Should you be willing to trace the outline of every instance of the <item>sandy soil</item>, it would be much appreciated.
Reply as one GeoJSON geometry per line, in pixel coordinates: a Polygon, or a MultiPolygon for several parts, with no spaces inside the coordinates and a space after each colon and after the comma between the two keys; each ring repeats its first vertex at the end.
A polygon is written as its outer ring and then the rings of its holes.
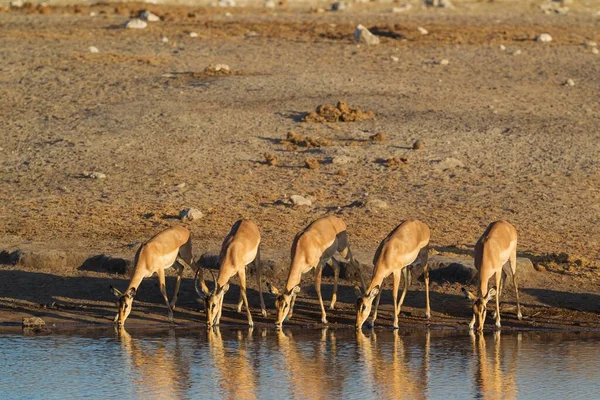
{"type": "MultiPolygon", "coordinates": [[[[596,3],[572,6],[568,16],[542,14],[538,2],[499,1],[495,3],[459,2],[455,9],[414,9],[402,14],[391,13],[391,4],[354,5],[348,12],[311,13],[306,6],[263,8],[193,8],[136,4],[27,8],[0,12],[0,165],[0,250],[31,252],[42,256],[13,265],[5,254],[0,269],[0,321],[17,322],[25,315],[41,315],[56,323],[109,323],[115,311],[108,284],[127,285],[123,276],[78,268],[87,257],[102,254],[130,259],[141,241],[176,222],[180,209],[192,206],[205,212],[204,219],[186,224],[192,231],[196,255],[216,250],[231,224],[239,217],[252,217],[262,229],[264,257],[284,269],[293,235],[316,217],[335,212],[347,222],[352,243],[363,262],[368,263],[379,241],[403,219],[413,216],[429,223],[436,253],[467,257],[488,222],[506,217],[519,229],[519,255],[531,258],[537,269],[521,286],[527,319],[519,323],[514,317],[512,287],[507,288],[506,328],[554,327],[576,329],[600,327],[599,255],[600,219],[600,145],[600,57],[582,43],[600,40],[596,3]],[[308,123],[303,118],[321,104],[336,104],[339,100],[375,113],[375,118],[354,122],[308,123]],[[141,31],[120,28],[130,16],[146,6],[164,19],[141,31]],[[380,46],[355,45],[351,33],[359,22],[382,37],[380,46]],[[292,207],[284,201],[292,194],[312,195],[313,207],[292,207]],[[303,147],[285,141],[290,131],[326,145],[303,147]],[[231,74],[214,74],[204,68],[219,62],[231,66],[231,74]],[[551,33],[552,43],[535,42],[536,34],[551,33]],[[86,177],[92,171],[106,173],[106,180],[86,177]],[[384,200],[388,208],[373,207],[373,200],[384,200]],[[412,150],[413,141],[422,140],[423,150],[412,150]],[[429,31],[428,36],[417,32],[420,25],[429,31]],[[570,77],[576,86],[563,85],[570,77]]],[[[433,325],[464,327],[469,316],[468,304],[459,298],[461,283],[440,281],[433,284],[433,325]]],[[[167,322],[154,280],[144,282],[131,323],[167,322]]],[[[201,318],[189,274],[183,284],[178,323],[197,323],[201,318]]],[[[420,282],[409,295],[401,323],[423,327],[423,286],[420,282]]],[[[350,284],[344,283],[338,308],[329,319],[334,324],[351,324],[355,298],[350,284]]],[[[296,322],[314,323],[319,315],[308,277],[296,322]]],[[[391,296],[386,293],[382,324],[390,324],[391,296]]],[[[229,303],[228,321],[244,322],[229,303]]]]}

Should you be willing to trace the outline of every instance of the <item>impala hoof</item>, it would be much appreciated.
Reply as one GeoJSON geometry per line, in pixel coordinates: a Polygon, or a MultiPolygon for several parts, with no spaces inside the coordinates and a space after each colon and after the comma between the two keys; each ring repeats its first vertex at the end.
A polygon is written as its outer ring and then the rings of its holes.
{"type": "Polygon", "coordinates": [[[521,312],[518,312],[517,317],[519,321],[521,321],[523,317],[521,312]]]}
{"type": "Polygon", "coordinates": [[[264,309],[261,310],[261,314],[263,317],[267,317],[268,315],[267,311],[264,309]]]}
{"type": "Polygon", "coordinates": [[[321,321],[323,324],[328,324],[328,320],[326,318],[322,318],[321,321]]]}

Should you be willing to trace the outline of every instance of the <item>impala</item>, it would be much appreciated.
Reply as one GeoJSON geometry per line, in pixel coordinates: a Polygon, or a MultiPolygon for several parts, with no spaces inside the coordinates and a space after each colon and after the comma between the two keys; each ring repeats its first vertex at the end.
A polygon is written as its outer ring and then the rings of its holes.
{"type": "Polygon", "coordinates": [[[360,292],[357,304],[356,329],[361,329],[371,311],[373,300],[376,299],[374,313],[370,324],[374,326],[381,294],[381,286],[385,278],[393,273],[394,329],[399,328],[398,319],[409,284],[410,276],[410,266],[417,260],[424,268],[424,274],[426,289],[426,317],[430,319],[429,286],[428,249],[430,237],[430,230],[426,224],[417,220],[408,220],[403,222],[390,233],[380,244],[375,254],[372,278],[366,292],[360,292]],[[405,284],[400,300],[398,301],[398,293],[403,272],[405,284]]]}
{"type": "Polygon", "coordinates": [[[478,296],[476,296],[464,288],[462,290],[465,296],[473,302],[473,316],[468,328],[473,331],[477,320],[477,331],[483,331],[487,310],[487,303],[496,295],[495,327],[501,328],[500,315],[500,300],[505,274],[502,268],[509,261],[516,296],[517,308],[517,316],[520,321],[522,316],[519,299],[518,286],[516,274],[516,264],[517,232],[514,226],[506,221],[497,221],[490,224],[475,245],[474,256],[475,266],[479,274],[478,296]],[[496,287],[488,289],[488,281],[494,275],[496,287]]]}
{"type": "Polygon", "coordinates": [[[253,262],[257,272],[257,276],[262,316],[267,315],[262,292],[260,252],[259,246],[261,239],[259,230],[255,223],[248,219],[241,219],[234,224],[223,242],[219,260],[220,265],[213,292],[209,292],[206,286],[201,287],[205,300],[208,326],[215,326],[219,324],[222,312],[224,295],[229,289],[229,281],[233,276],[238,275],[240,284],[240,298],[237,308],[238,313],[242,311],[242,304],[246,308],[249,326],[254,326],[246,294],[246,266],[253,262]]]}
{"type": "Polygon", "coordinates": [[[291,263],[286,284],[282,292],[267,282],[270,292],[278,296],[275,302],[277,313],[276,325],[280,327],[286,317],[291,318],[297,294],[300,290],[301,275],[315,268],[315,286],[322,313],[321,323],[328,323],[321,293],[321,281],[324,265],[330,262],[334,272],[334,287],[329,309],[333,310],[335,305],[340,266],[333,258],[336,253],[341,256],[358,271],[363,289],[364,283],[359,263],[354,258],[349,247],[346,225],[342,219],[334,216],[328,216],[317,219],[302,231],[297,234],[293,242],[291,253],[291,263]]]}
{"type": "MultiPolygon", "coordinates": [[[[135,256],[133,274],[126,292],[122,292],[110,285],[112,291],[118,298],[118,312],[113,321],[119,325],[123,325],[131,312],[133,300],[143,279],[149,277],[156,273],[158,277],[160,290],[168,310],[169,321],[174,322],[173,316],[184,266],[196,269],[193,261],[191,237],[189,230],[182,226],[174,226],[159,233],[141,245],[135,256]],[[165,280],[165,269],[172,267],[177,268],[177,278],[173,296],[170,304],[167,296],[165,280]]],[[[206,286],[202,278],[201,285],[206,286]]]]}

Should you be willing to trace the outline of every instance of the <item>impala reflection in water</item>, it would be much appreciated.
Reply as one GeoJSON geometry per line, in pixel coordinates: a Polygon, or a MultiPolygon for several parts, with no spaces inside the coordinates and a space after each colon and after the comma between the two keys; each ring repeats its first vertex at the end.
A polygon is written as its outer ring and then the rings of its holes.
{"type": "Polygon", "coordinates": [[[462,332],[377,329],[372,331],[357,332],[352,328],[318,330],[294,328],[285,329],[224,327],[195,329],[154,328],[150,330],[133,327],[114,331],[98,328],[39,336],[27,336],[20,332],[0,334],[0,390],[3,399],[56,399],[90,397],[160,398],[265,399],[337,399],[459,398],[506,399],[600,398],[597,364],[600,354],[600,335],[591,333],[572,334],[543,332],[471,334],[462,332]]]}

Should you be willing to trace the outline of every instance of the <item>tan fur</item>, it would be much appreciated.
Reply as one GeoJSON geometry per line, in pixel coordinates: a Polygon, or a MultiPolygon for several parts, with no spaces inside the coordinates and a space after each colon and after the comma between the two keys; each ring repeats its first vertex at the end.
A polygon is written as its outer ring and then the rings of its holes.
{"type": "MultiPolygon", "coordinates": [[[[242,304],[246,307],[249,325],[253,327],[253,322],[246,295],[246,266],[255,260],[259,251],[259,247],[261,239],[259,230],[255,223],[248,219],[243,219],[238,221],[233,225],[232,229],[224,239],[220,255],[220,265],[215,290],[213,294],[207,294],[207,324],[210,326],[219,324],[220,318],[222,313],[223,299],[224,295],[227,290],[229,281],[233,276],[238,275],[240,283],[240,300],[238,303],[238,312],[241,312],[242,304]]],[[[257,275],[261,305],[261,312],[263,316],[267,315],[262,292],[261,271],[260,261],[258,262],[257,271],[257,275]]]]}
{"type": "Polygon", "coordinates": [[[143,279],[150,277],[155,273],[158,277],[160,289],[166,304],[168,310],[169,320],[173,323],[173,315],[172,311],[175,307],[183,269],[183,265],[177,264],[178,274],[173,296],[170,304],[166,293],[165,276],[164,270],[174,265],[178,259],[180,248],[185,245],[190,245],[189,253],[189,260],[185,264],[191,264],[191,242],[188,244],[190,238],[190,234],[189,230],[182,226],[174,226],[159,233],[143,244],[139,248],[134,261],[134,271],[127,290],[122,294],[113,288],[115,294],[120,295],[119,304],[119,312],[114,321],[120,325],[124,324],[131,310],[133,299],[143,279]]]}
{"type": "MultiPolygon", "coordinates": [[[[338,234],[347,230],[346,225],[342,219],[334,216],[326,216],[316,220],[295,236],[291,251],[291,263],[284,291],[280,293],[276,288],[269,286],[272,293],[280,294],[276,301],[278,312],[276,323],[280,327],[287,315],[292,318],[294,305],[302,275],[315,268],[315,286],[322,313],[322,322],[327,323],[326,314],[321,294],[321,276],[324,265],[320,262],[322,255],[335,241],[338,234]]],[[[336,299],[337,281],[340,267],[333,263],[335,277],[334,288],[330,309],[333,309],[336,299]]],[[[341,256],[345,258],[349,255],[349,248],[343,249],[341,256]]]]}
{"type": "Polygon", "coordinates": [[[517,298],[518,318],[522,318],[519,301],[518,286],[516,275],[517,230],[509,222],[500,220],[490,224],[475,245],[474,256],[475,267],[479,273],[478,295],[474,296],[465,290],[466,295],[474,301],[473,310],[473,318],[469,326],[473,330],[476,320],[480,321],[476,330],[483,331],[487,301],[494,296],[489,296],[491,290],[487,287],[489,279],[494,275],[496,286],[496,327],[500,329],[500,297],[502,290],[502,267],[509,261],[517,298]]]}
{"type": "MultiPolygon", "coordinates": [[[[376,319],[383,280],[390,275],[394,274],[394,285],[393,289],[394,303],[394,328],[398,328],[398,318],[408,285],[409,272],[407,267],[417,260],[418,256],[427,257],[421,253],[426,252],[430,237],[430,230],[426,224],[418,220],[408,220],[403,222],[396,228],[382,241],[377,250],[373,261],[374,267],[371,281],[366,291],[357,303],[356,329],[360,329],[370,314],[372,303],[376,296],[376,303],[372,321],[373,325],[376,319]],[[397,301],[400,281],[404,271],[405,285],[400,302],[397,301]]],[[[428,277],[428,266],[424,265],[427,300],[426,309],[426,316],[430,317],[428,277]]]]}

